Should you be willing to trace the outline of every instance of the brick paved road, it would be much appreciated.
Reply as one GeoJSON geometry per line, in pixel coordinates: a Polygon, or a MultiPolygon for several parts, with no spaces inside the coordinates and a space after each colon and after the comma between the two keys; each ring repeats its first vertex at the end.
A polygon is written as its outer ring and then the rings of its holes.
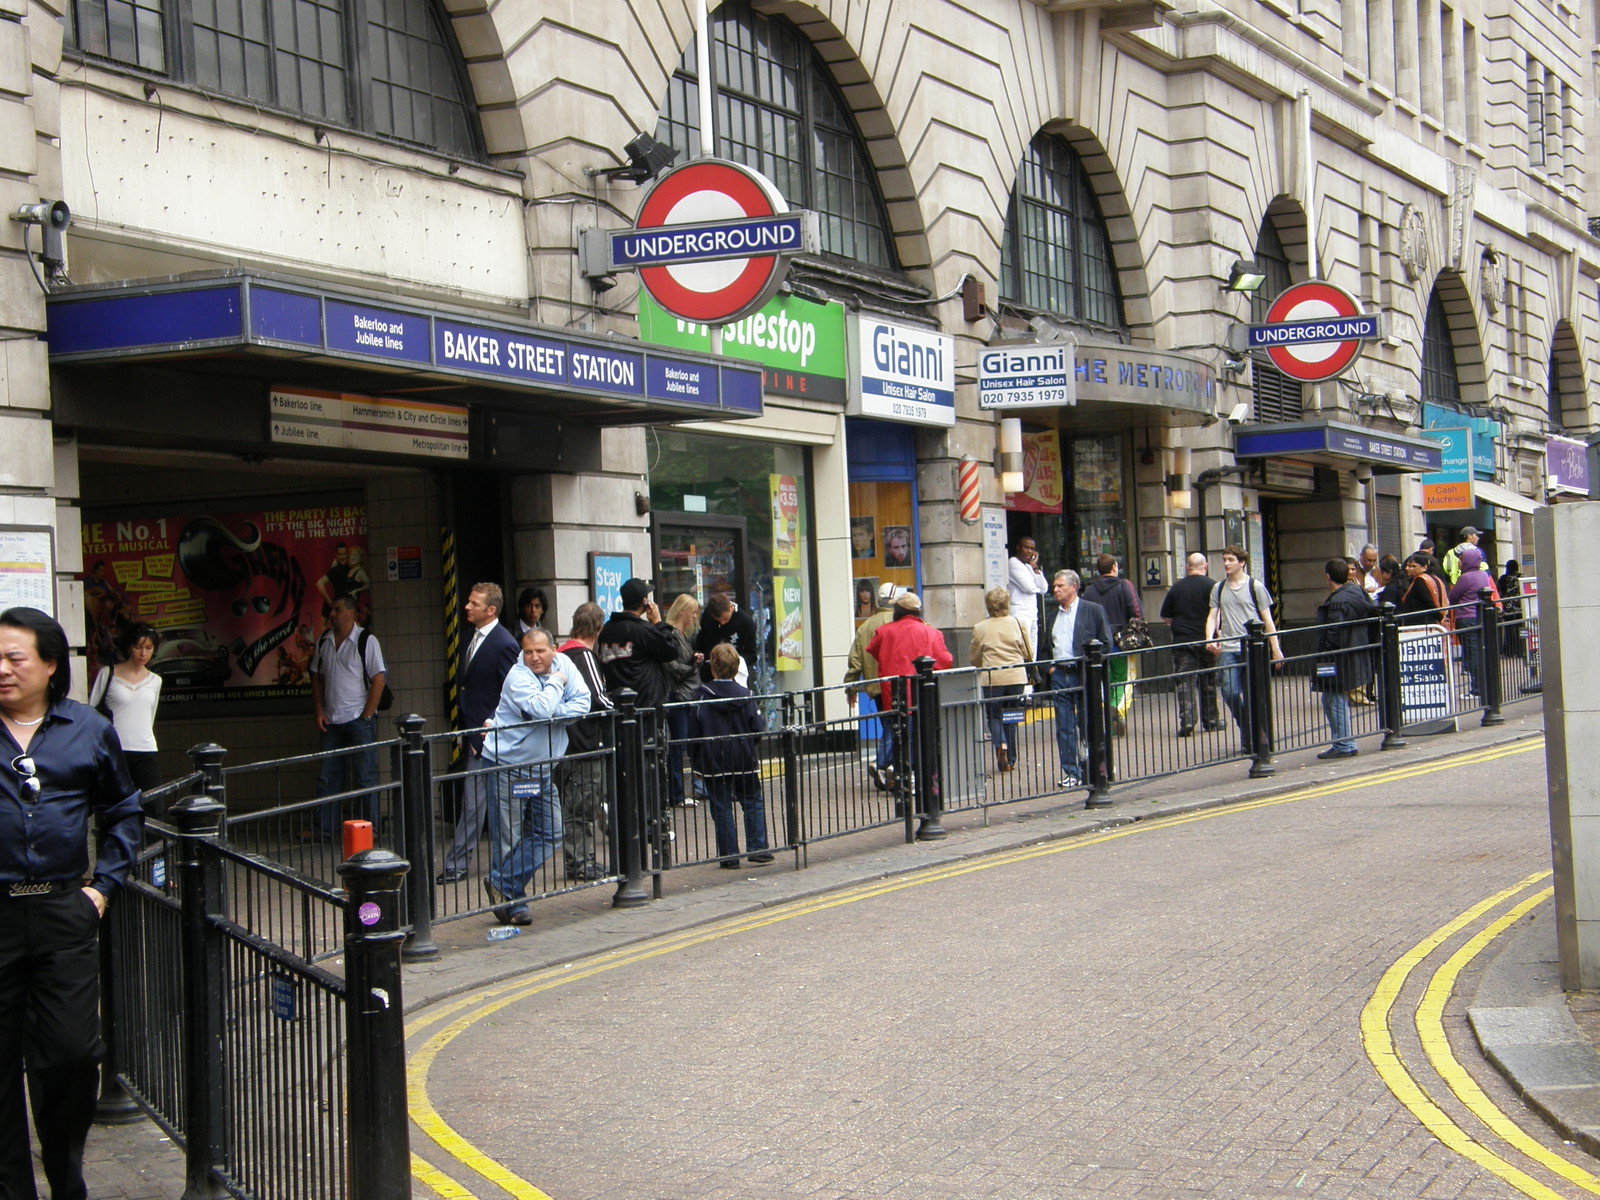
{"type": "MultiPolygon", "coordinates": [[[[1489,894],[1548,865],[1541,758],[1536,754],[1411,781],[1168,826],[1146,826],[1118,840],[1065,842],[1062,852],[909,888],[679,950],[530,997],[472,1025],[445,1048],[431,1074],[432,1101],[466,1138],[559,1200],[786,1197],[1114,1197],[1125,1200],[1202,1197],[1503,1198],[1517,1193],[1437,1144],[1380,1084],[1360,1045],[1358,1014],[1384,970],[1424,935],[1489,894]]],[[[436,1164],[449,1160],[420,1135],[413,1146],[436,1164]]],[[[465,1174],[482,1197],[501,1193],[465,1174]]]]}

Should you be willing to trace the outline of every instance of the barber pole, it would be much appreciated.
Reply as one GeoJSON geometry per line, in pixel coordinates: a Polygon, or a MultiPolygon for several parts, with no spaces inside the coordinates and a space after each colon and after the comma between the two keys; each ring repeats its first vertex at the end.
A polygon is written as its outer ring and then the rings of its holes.
{"type": "Polygon", "coordinates": [[[958,469],[958,488],[960,519],[965,525],[976,525],[980,519],[980,498],[978,468],[976,460],[970,457],[963,457],[960,461],[958,469]]]}

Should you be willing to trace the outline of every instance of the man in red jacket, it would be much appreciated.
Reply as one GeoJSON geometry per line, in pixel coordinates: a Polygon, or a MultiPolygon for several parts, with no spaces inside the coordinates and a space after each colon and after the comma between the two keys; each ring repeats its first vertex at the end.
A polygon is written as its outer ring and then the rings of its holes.
{"type": "MultiPolygon", "coordinates": [[[[934,658],[935,669],[949,669],[953,664],[953,658],[939,630],[930,626],[922,619],[920,598],[914,593],[905,592],[894,600],[892,620],[878,628],[866,648],[866,653],[878,662],[878,677],[884,681],[882,703],[885,710],[891,707],[891,687],[904,690],[908,711],[914,706],[914,687],[912,677],[916,676],[915,659],[926,656],[934,658]]],[[[910,780],[905,764],[915,761],[915,753],[897,737],[895,748],[895,782],[902,787],[910,780]]]]}

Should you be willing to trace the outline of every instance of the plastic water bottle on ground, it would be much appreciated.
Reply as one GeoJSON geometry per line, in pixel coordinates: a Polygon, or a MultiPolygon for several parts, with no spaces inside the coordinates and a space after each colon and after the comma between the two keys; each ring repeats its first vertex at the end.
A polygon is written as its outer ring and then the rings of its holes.
{"type": "Polygon", "coordinates": [[[522,929],[516,926],[505,925],[493,928],[486,934],[486,940],[492,942],[503,941],[521,935],[522,929]]]}

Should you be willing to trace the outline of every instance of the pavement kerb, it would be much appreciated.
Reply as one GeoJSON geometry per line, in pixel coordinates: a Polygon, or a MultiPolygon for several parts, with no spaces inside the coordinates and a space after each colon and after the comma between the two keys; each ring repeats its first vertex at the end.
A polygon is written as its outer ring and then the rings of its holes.
{"type": "Polygon", "coordinates": [[[1326,768],[1307,750],[1277,759],[1278,774],[1259,780],[1240,777],[1248,766],[1242,761],[1204,769],[1198,771],[1114,787],[1112,807],[1087,811],[1076,797],[1058,808],[953,833],[943,840],[845,854],[825,864],[752,877],[746,873],[726,883],[664,898],[630,911],[609,908],[609,893],[597,893],[595,914],[526,938],[445,951],[436,959],[405,965],[405,1010],[409,1016],[458,995],[573,961],[727,919],[930,868],[955,864],[989,854],[1104,832],[1153,818],[1195,812],[1283,795],[1315,784],[1359,776],[1381,768],[1437,762],[1465,752],[1512,744],[1542,735],[1542,709],[1510,714],[1504,726],[1474,726],[1457,733],[1411,739],[1404,749],[1364,752],[1360,763],[1326,768]],[[1164,795],[1192,776],[1197,787],[1164,795]],[[739,885],[751,878],[762,891],[756,894],[739,885]],[[1213,772],[1237,774],[1211,782],[1213,772]]]}

